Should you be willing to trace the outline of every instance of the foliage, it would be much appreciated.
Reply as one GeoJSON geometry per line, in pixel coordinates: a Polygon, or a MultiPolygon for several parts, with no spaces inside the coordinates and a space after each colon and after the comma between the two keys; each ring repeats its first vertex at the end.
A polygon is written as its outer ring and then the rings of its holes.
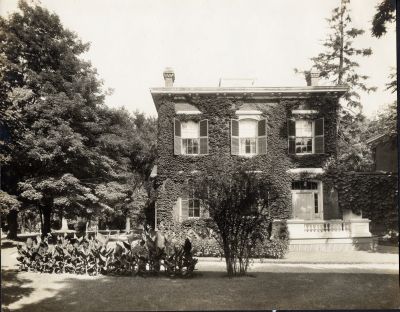
{"type": "Polygon", "coordinates": [[[273,189],[270,178],[266,175],[261,176],[254,172],[254,168],[246,166],[227,167],[226,162],[214,159],[213,166],[195,178],[194,187],[196,196],[203,204],[209,212],[211,218],[215,224],[214,230],[216,239],[224,253],[228,276],[232,276],[245,274],[253,254],[253,248],[257,241],[262,239],[262,232],[275,217],[271,208],[279,195],[279,191],[273,189]]]}
{"type": "Polygon", "coordinates": [[[397,136],[397,100],[383,109],[374,120],[370,121],[369,126],[367,130],[367,135],[366,139],[372,138],[377,135],[381,135],[385,134],[389,136],[389,137],[393,137],[397,136]]]}
{"type": "Polygon", "coordinates": [[[374,17],[372,23],[372,35],[379,38],[387,32],[386,24],[389,23],[394,22],[396,19],[396,1],[394,0],[384,0],[376,7],[377,11],[374,17]]]}
{"type": "Polygon", "coordinates": [[[313,65],[320,73],[322,78],[337,85],[343,85],[348,87],[348,91],[343,96],[343,102],[340,108],[338,133],[339,137],[338,144],[338,157],[343,166],[350,170],[363,170],[368,169],[371,164],[371,157],[369,149],[365,144],[365,140],[361,138],[363,132],[367,127],[365,118],[362,114],[362,107],[359,92],[368,92],[375,91],[376,87],[369,87],[366,83],[369,77],[358,72],[359,65],[357,58],[370,56],[373,51],[369,48],[360,48],[354,47],[353,42],[356,38],[364,33],[364,30],[355,28],[352,24],[352,20],[350,15],[349,0],[341,0],[341,5],[333,10],[331,18],[327,19],[330,31],[322,46],[326,49],[315,57],[311,58],[313,65]]]}
{"type": "Polygon", "coordinates": [[[137,112],[131,115],[125,109],[111,109],[103,104],[107,93],[90,62],[83,60],[82,54],[88,51],[89,45],[81,42],[77,35],[63,27],[58,16],[39,6],[19,1],[19,11],[0,19],[0,60],[1,72],[0,95],[1,133],[7,133],[7,138],[0,137],[1,151],[0,158],[8,161],[2,169],[2,186],[10,194],[18,196],[24,203],[24,209],[32,209],[41,215],[43,235],[50,231],[50,222],[53,214],[63,217],[73,218],[81,214],[90,219],[110,208],[110,200],[104,193],[98,194],[98,189],[117,186],[133,192],[124,191],[124,195],[112,203],[118,213],[122,209],[127,216],[127,210],[144,205],[141,193],[136,197],[138,188],[148,193],[151,187],[148,178],[155,155],[155,120],[137,112]]]}
{"type": "Polygon", "coordinates": [[[388,229],[397,227],[398,219],[398,200],[397,175],[376,173],[346,172],[339,169],[341,168],[329,168],[326,174],[326,178],[333,181],[338,191],[338,195],[340,199],[339,206],[342,211],[349,210],[357,214],[362,212],[362,216],[371,220],[372,225],[382,224],[388,229]]]}
{"type": "Polygon", "coordinates": [[[16,198],[16,196],[11,195],[3,191],[0,191],[0,213],[1,217],[3,217],[8,214],[10,210],[16,210],[18,211],[21,205],[20,201],[16,198]]]}
{"type": "Polygon", "coordinates": [[[165,271],[169,276],[183,276],[188,277],[193,273],[197,260],[193,258],[189,239],[182,245],[174,245],[170,243],[162,252],[157,254],[157,247],[154,241],[144,233],[142,234],[147,237],[147,244],[143,240],[139,242],[138,240],[118,241],[113,249],[108,247],[109,239],[99,234],[94,238],[84,238],[84,236],[77,238],[58,237],[54,245],[51,244],[52,237],[50,234],[41,241],[40,236],[35,239],[28,238],[24,247],[18,245],[18,254],[19,268],[23,271],[29,271],[49,273],[66,273],[95,275],[99,274],[110,275],[127,275],[153,273],[159,273],[159,260],[163,260],[165,271]]]}

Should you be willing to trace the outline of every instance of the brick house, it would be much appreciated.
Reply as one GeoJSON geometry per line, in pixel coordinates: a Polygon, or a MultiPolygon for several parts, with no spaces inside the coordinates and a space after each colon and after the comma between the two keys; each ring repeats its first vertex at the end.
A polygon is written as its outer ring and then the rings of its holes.
{"type": "Polygon", "coordinates": [[[283,210],[280,220],[286,220],[290,237],[290,250],[341,250],[352,249],[356,246],[369,246],[371,242],[371,235],[369,231],[369,220],[350,212],[339,209],[338,194],[334,185],[324,177],[324,166],[337,152],[337,119],[339,98],[348,90],[341,86],[318,86],[319,73],[312,72],[307,80],[307,86],[299,87],[210,87],[202,88],[174,87],[175,73],[168,67],[164,72],[165,87],[151,89],[151,94],[158,113],[158,157],[157,164],[152,173],[158,186],[156,204],[156,224],[208,218],[207,211],[203,209],[191,191],[183,191],[186,182],[194,172],[199,171],[211,155],[228,155],[233,162],[239,159],[255,161],[258,170],[275,172],[283,182],[282,191],[289,200],[289,207],[283,210]]]}

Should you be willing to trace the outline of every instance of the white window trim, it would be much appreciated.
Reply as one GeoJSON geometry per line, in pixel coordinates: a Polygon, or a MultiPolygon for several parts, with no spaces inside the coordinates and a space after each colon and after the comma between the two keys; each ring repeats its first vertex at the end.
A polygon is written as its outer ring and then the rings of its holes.
{"type": "Polygon", "coordinates": [[[239,119],[244,118],[248,118],[255,119],[259,120],[261,117],[262,112],[258,110],[239,110],[235,112],[236,116],[237,114],[239,119]]]}
{"type": "MultiPolygon", "coordinates": [[[[179,209],[178,207],[179,214],[179,218],[178,216],[179,222],[181,222],[183,221],[182,216],[183,215],[182,212],[182,202],[183,198],[179,197],[179,209]]],[[[188,219],[200,219],[202,214],[202,208],[201,203],[200,201],[199,213],[199,217],[193,217],[189,216],[189,211],[188,214],[188,219]]],[[[189,198],[188,199],[189,201],[189,198]]],[[[189,210],[189,207],[188,208],[189,210]]]]}
{"type": "MultiPolygon", "coordinates": [[[[236,114],[239,115],[237,120],[239,121],[239,129],[240,127],[240,120],[249,119],[254,120],[257,122],[261,120],[261,111],[257,111],[253,110],[255,111],[236,111],[236,114]]],[[[239,137],[238,135],[239,141],[239,152],[238,156],[242,157],[246,157],[250,158],[255,156],[258,155],[258,149],[259,151],[258,142],[258,136],[255,137],[256,143],[256,152],[254,153],[242,154],[240,153],[241,149],[241,139],[247,137],[241,137],[240,134],[240,130],[239,133],[239,137]]]]}
{"type": "Polygon", "coordinates": [[[200,156],[200,122],[196,122],[197,126],[197,137],[185,138],[182,137],[182,124],[185,122],[181,122],[181,138],[180,136],[181,143],[181,155],[186,156],[200,156]],[[190,154],[184,153],[184,147],[183,140],[185,140],[186,139],[197,139],[198,141],[198,153],[194,154],[195,153],[190,154]]]}
{"type": "Polygon", "coordinates": [[[319,112],[316,110],[292,110],[292,114],[316,114],[319,112]]]}
{"type": "MultiPolygon", "coordinates": [[[[318,186],[317,185],[317,190],[291,190],[291,194],[302,194],[306,193],[308,194],[312,193],[313,194],[317,193],[318,195],[318,215],[321,217],[310,219],[313,220],[323,220],[323,216],[324,211],[323,206],[323,184],[321,180],[309,179],[305,179],[308,181],[312,182],[316,182],[318,186]]],[[[303,219],[298,219],[293,216],[293,219],[297,220],[301,220],[303,219]]],[[[314,207],[312,207],[312,211],[314,211],[314,207]]],[[[315,212],[311,215],[315,216],[315,212]]],[[[293,208],[293,202],[292,204],[292,210],[293,208]]]]}
{"type": "Polygon", "coordinates": [[[201,111],[176,111],[176,114],[181,115],[197,115],[202,114],[201,111]]]}

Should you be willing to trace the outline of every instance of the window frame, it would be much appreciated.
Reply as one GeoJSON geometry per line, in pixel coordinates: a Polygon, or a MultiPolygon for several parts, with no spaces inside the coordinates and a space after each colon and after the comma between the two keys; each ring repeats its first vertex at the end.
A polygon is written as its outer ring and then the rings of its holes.
{"type": "Polygon", "coordinates": [[[209,154],[209,128],[208,119],[204,119],[197,121],[191,120],[185,121],[181,121],[174,117],[174,155],[193,156],[200,156],[209,154]],[[182,135],[182,125],[189,121],[194,122],[197,126],[197,137],[183,138],[182,135]],[[188,145],[184,145],[184,140],[191,140],[191,148],[193,149],[195,140],[197,142],[197,153],[187,153],[188,145]],[[206,132],[206,136],[203,132],[202,134],[202,130],[206,132]],[[201,126],[205,124],[205,129],[201,126]],[[186,146],[186,151],[184,150],[186,146]]]}
{"type": "MultiPolygon", "coordinates": [[[[266,118],[259,115],[242,115],[235,119],[231,119],[230,126],[231,124],[231,155],[235,155],[243,157],[253,157],[259,155],[265,155],[267,152],[267,133],[268,135],[267,126],[267,122],[266,118]],[[240,129],[240,123],[245,120],[252,120],[255,124],[255,129],[256,135],[253,137],[241,136],[240,129]],[[248,140],[254,140],[255,152],[245,153],[240,152],[247,147],[243,146],[242,140],[248,140]],[[259,135],[259,126],[260,122],[265,122],[265,127],[264,131],[265,131],[264,135],[259,135]],[[265,139],[265,151],[260,153],[260,140],[265,139]],[[238,144],[237,149],[237,153],[232,150],[233,140],[237,140],[238,144]],[[235,132],[237,131],[239,135],[234,135],[233,124],[235,122],[237,122],[237,130],[235,127],[235,132]]],[[[249,148],[251,149],[251,142],[249,148]]]]}
{"type": "Polygon", "coordinates": [[[288,119],[288,149],[289,155],[301,156],[310,155],[325,154],[325,122],[323,117],[319,118],[308,118],[303,117],[299,118],[292,118],[288,119]],[[301,121],[311,122],[311,131],[312,137],[297,136],[296,128],[297,122],[301,121]],[[312,152],[303,152],[297,153],[296,150],[297,147],[296,144],[297,139],[310,139],[311,137],[312,147],[311,145],[312,152]],[[316,152],[316,138],[322,139],[322,152],[316,152]],[[322,134],[316,135],[316,122],[321,120],[322,124],[322,134]],[[294,150],[295,151],[291,152],[291,140],[294,145],[294,150]],[[294,122],[294,129],[292,129],[293,125],[290,124],[294,122]],[[293,130],[295,135],[290,135],[293,130]]]}

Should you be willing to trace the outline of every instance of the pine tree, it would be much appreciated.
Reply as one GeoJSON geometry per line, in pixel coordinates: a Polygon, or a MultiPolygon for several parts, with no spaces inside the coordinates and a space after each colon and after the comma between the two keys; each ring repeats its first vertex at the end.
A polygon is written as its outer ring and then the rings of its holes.
{"type": "Polygon", "coordinates": [[[353,27],[349,8],[350,0],[341,0],[340,7],[335,8],[332,12],[332,16],[327,19],[329,27],[329,32],[326,39],[323,43],[324,51],[320,53],[315,57],[311,58],[314,67],[320,72],[321,78],[335,85],[342,85],[348,87],[348,91],[343,95],[339,112],[339,140],[338,144],[339,150],[339,159],[342,164],[346,164],[346,169],[353,170],[361,170],[366,168],[370,163],[369,150],[361,140],[360,135],[363,127],[365,127],[365,117],[362,113],[362,105],[359,92],[371,92],[377,89],[374,87],[369,87],[366,83],[369,77],[359,73],[359,64],[356,59],[359,57],[369,57],[372,53],[371,48],[360,48],[354,47],[354,39],[363,34],[364,30],[353,27]]]}
{"type": "Polygon", "coordinates": [[[330,31],[328,37],[322,45],[327,49],[315,57],[311,58],[313,65],[321,72],[321,77],[337,85],[344,85],[349,87],[349,91],[344,95],[345,104],[351,109],[362,109],[362,105],[360,99],[359,91],[369,92],[377,90],[376,88],[366,86],[366,80],[370,77],[358,73],[359,65],[356,60],[356,56],[370,56],[372,52],[371,48],[357,48],[353,46],[353,40],[364,33],[364,30],[352,27],[352,20],[350,14],[350,10],[349,6],[350,0],[341,0],[341,5],[333,10],[331,18],[327,19],[330,31]]]}

